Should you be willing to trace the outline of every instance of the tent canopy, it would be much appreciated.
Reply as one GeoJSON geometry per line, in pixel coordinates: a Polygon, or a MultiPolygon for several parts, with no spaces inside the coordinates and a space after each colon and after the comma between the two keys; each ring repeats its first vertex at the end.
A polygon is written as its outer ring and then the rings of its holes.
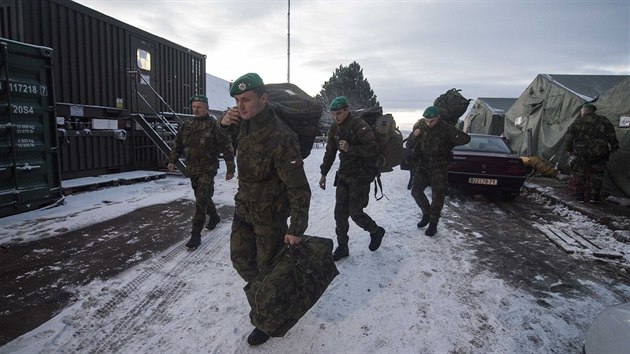
{"type": "Polygon", "coordinates": [[[607,117],[615,127],[621,150],[612,157],[608,164],[603,189],[606,193],[621,197],[630,197],[630,164],[621,162],[630,160],[630,128],[620,126],[620,120],[630,115],[630,75],[563,75],[539,74],[507,111],[505,115],[504,132],[512,149],[521,156],[538,156],[556,165],[565,174],[569,173],[568,164],[568,154],[565,148],[565,134],[568,128],[578,116],[582,103],[593,102],[597,107],[597,113],[607,117]]]}
{"type": "Polygon", "coordinates": [[[500,135],[504,135],[504,121],[505,113],[517,99],[515,98],[501,98],[479,97],[475,102],[472,108],[464,120],[464,131],[471,133],[481,134],[500,135]]]}

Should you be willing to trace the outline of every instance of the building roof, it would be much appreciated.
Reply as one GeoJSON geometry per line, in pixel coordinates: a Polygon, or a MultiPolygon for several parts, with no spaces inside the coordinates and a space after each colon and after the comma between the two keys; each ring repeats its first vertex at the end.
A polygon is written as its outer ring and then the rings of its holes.
{"type": "Polygon", "coordinates": [[[208,102],[209,108],[214,110],[223,111],[230,107],[235,105],[234,97],[233,99],[229,94],[229,81],[220,78],[210,74],[206,73],[206,95],[208,98],[208,102]]]}

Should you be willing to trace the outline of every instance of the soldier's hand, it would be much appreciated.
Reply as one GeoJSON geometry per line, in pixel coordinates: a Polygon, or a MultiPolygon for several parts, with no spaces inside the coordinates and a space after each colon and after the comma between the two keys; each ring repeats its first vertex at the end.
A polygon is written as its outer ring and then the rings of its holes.
{"type": "Polygon", "coordinates": [[[300,237],[287,234],[286,234],[284,238],[285,245],[286,244],[290,244],[288,245],[294,246],[298,245],[301,241],[301,239],[300,237]]]}
{"type": "Polygon", "coordinates": [[[416,136],[416,137],[420,135],[421,134],[421,130],[418,128],[413,131],[414,136],[416,136]]]}
{"type": "Polygon", "coordinates": [[[340,140],[339,143],[339,148],[341,151],[348,152],[349,148],[349,143],[345,140],[340,140]]]}
{"type": "Polygon", "coordinates": [[[322,175],[319,182],[319,187],[323,190],[327,189],[326,188],[326,176],[324,176],[322,175]]]}
{"type": "Polygon", "coordinates": [[[168,163],[167,166],[167,168],[169,172],[173,172],[176,166],[174,166],[176,165],[172,163],[168,163]]]}
{"type": "Polygon", "coordinates": [[[241,120],[240,114],[237,108],[233,107],[228,109],[225,114],[221,119],[220,124],[224,126],[228,126],[234,124],[238,124],[242,121],[241,120]]]}
{"type": "Polygon", "coordinates": [[[227,173],[226,176],[226,181],[227,181],[231,180],[234,176],[234,173],[227,173]]]}

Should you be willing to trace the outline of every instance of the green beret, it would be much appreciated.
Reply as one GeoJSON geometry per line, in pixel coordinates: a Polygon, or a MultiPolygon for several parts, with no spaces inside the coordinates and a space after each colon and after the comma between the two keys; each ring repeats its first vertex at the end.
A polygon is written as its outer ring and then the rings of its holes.
{"type": "Polygon", "coordinates": [[[597,107],[593,104],[589,102],[582,104],[582,108],[587,108],[594,112],[595,110],[596,112],[597,107]]]}
{"type": "Polygon", "coordinates": [[[430,107],[426,108],[423,114],[423,117],[428,118],[433,118],[439,115],[440,113],[438,108],[434,106],[428,106],[430,107]]]}
{"type": "Polygon", "coordinates": [[[232,97],[250,90],[264,85],[263,81],[259,75],[255,73],[248,73],[235,80],[232,84],[229,92],[232,97]]]}
{"type": "Polygon", "coordinates": [[[207,96],[203,95],[195,95],[191,97],[190,96],[189,103],[191,104],[196,101],[204,102],[204,103],[208,104],[208,100],[207,96]]]}
{"type": "Polygon", "coordinates": [[[344,96],[339,96],[334,99],[333,100],[330,105],[329,108],[330,111],[337,111],[345,108],[349,106],[347,98],[344,96]]]}

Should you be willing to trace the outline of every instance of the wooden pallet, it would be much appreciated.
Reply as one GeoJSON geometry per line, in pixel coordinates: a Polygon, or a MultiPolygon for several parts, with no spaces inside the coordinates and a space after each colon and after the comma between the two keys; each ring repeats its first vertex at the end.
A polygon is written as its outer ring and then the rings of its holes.
{"type": "Polygon", "coordinates": [[[606,246],[601,244],[593,237],[585,235],[578,231],[573,229],[559,229],[556,227],[549,225],[536,225],[535,227],[541,231],[548,239],[569,254],[578,253],[587,254],[591,254],[596,257],[611,259],[623,259],[623,254],[620,253],[613,250],[609,250],[606,246]]]}

